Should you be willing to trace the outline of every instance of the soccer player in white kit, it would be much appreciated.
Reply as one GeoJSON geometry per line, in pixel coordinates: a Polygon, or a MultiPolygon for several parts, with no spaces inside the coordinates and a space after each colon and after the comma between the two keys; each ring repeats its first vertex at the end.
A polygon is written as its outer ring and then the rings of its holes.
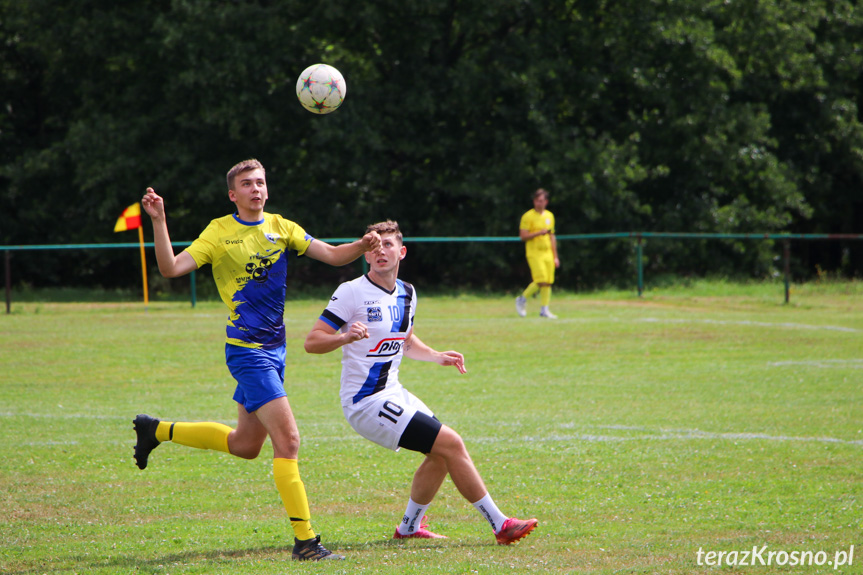
{"type": "Polygon", "coordinates": [[[415,473],[406,510],[393,538],[441,538],[445,537],[429,530],[425,513],[448,473],[459,492],[476,508],[489,523],[499,544],[511,544],[528,535],[537,525],[537,519],[522,520],[504,515],[492,500],[459,434],[439,421],[425,404],[400,384],[398,378],[402,357],[456,367],[461,374],[466,372],[463,355],[455,351],[436,351],[420,340],[412,331],[418,301],[413,286],[397,277],[400,262],[407,254],[397,222],[387,221],[369,226],[367,233],[377,231],[381,238],[380,248],[365,255],[370,268],[367,274],[340,285],[305,340],[305,348],[308,353],[322,354],[343,348],[340,398],[347,421],[362,436],[384,447],[397,451],[400,447],[425,454],[425,458],[415,473]]]}

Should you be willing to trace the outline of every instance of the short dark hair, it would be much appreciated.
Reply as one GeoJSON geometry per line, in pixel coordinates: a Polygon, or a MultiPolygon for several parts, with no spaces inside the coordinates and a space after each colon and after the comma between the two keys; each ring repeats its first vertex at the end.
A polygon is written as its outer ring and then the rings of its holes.
{"type": "Polygon", "coordinates": [[[535,199],[540,197],[541,196],[545,196],[545,199],[549,199],[549,192],[543,188],[539,188],[533,193],[532,197],[535,199]]]}
{"type": "Polygon", "coordinates": [[[369,233],[374,231],[381,235],[388,234],[394,234],[400,243],[403,244],[403,235],[399,228],[397,221],[389,220],[388,220],[367,226],[365,233],[369,233]]]}
{"type": "Polygon", "coordinates": [[[236,176],[244,172],[259,169],[265,173],[265,170],[261,162],[255,159],[248,159],[237,164],[230,169],[227,174],[227,183],[229,191],[234,189],[234,183],[236,176]]]}

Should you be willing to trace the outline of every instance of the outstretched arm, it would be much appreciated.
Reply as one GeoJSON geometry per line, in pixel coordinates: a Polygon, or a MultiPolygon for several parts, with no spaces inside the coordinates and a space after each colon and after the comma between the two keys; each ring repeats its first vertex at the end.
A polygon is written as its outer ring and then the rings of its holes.
{"type": "Polygon", "coordinates": [[[367,327],[364,323],[358,322],[353,323],[345,333],[337,332],[333,327],[322,320],[318,319],[306,338],[304,346],[306,352],[316,354],[324,354],[335,350],[343,346],[369,337],[367,327]]]}
{"type": "Polygon", "coordinates": [[[381,242],[378,232],[370,232],[360,239],[350,243],[334,246],[320,240],[316,240],[311,243],[305,253],[305,255],[322,262],[335,266],[342,266],[354,261],[364,253],[375,250],[379,247],[381,242]]]}
{"type": "Polygon", "coordinates": [[[404,353],[405,356],[416,360],[434,362],[444,366],[455,366],[461,374],[466,373],[466,368],[464,362],[464,356],[460,353],[452,350],[441,352],[436,351],[420,340],[411,330],[407,337],[405,342],[404,353]]]}
{"type": "Polygon", "coordinates": [[[171,278],[181,276],[189,273],[198,267],[196,261],[185,250],[178,255],[174,254],[167,227],[163,198],[156,194],[152,188],[147,188],[146,192],[142,199],[142,206],[152,220],[154,232],[154,241],[156,257],[160,273],[165,277],[171,278]]]}

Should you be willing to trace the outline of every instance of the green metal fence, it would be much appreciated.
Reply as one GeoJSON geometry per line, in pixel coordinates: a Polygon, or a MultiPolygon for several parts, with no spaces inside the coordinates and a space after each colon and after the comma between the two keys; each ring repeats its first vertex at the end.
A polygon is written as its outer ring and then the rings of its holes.
{"type": "MultiPolygon", "coordinates": [[[[643,240],[653,238],[684,239],[720,239],[781,240],[783,244],[785,303],[790,301],[790,241],[795,240],[803,241],[824,240],[863,240],[863,234],[786,234],[764,233],[702,233],[648,232],[615,232],[613,233],[579,234],[563,234],[555,236],[558,241],[586,241],[630,238],[636,242],[636,265],[637,291],[640,298],[644,290],[643,251],[643,240]]],[[[11,253],[17,251],[118,249],[140,248],[140,243],[97,243],[91,244],[46,245],[5,245],[0,247],[4,254],[6,305],[6,314],[11,313],[11,253]]],[[[465,236],[463,237],[411,237],[409,243],[448,243],[495,242],[521,242],[517,236],[490,237],[486,236],[465,236]]],[[[190,294],[192,307],[196,306],[196,274],[192,273],[190,279],[190,294]]],[[[352,242],[356,238],[320,238],[328,243],[335,244],[352,242]]],[[[173,247],[187,247],[192,242],[173,242],[173,247]]],[[[143,245],[148,248],[155,247],[151,241],[143,245]]]]}

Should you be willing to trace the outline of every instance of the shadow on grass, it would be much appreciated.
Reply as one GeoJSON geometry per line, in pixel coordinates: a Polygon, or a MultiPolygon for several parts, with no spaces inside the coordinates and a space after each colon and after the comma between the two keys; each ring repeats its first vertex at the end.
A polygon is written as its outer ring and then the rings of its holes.
{"type": "MultiPolygon", "coordinates": [[[[25,575],[72,572],[76,573],[104,571],[119,573],[162,573],[174,566],[201,566],[205,564],[226,566],[238,559],[248,558],[271,559],[291,561],[291,546],[268,545],[234,550],[216,549],[205,551],[188,551],[147,558],[128,556],[120,556],[102,560],[81,561],[78,557],[55,558],[51,563],[24,569],[5,571],[3,575],[25,575]]],[[[346,542],[335,540],[324,542],[327,548],[350,559],[351,552],[361,552],[365,550],[407,549],[416,550],[435,550],[443,547],[452,548],[483,547],[484,545],[464,541],[460,542],[448,538],[435,540],[417,539],[406,541],[391,539],[357,542],[346,542]]],[[[497,546],[492,539],[489,545],[497,546]]]]}

